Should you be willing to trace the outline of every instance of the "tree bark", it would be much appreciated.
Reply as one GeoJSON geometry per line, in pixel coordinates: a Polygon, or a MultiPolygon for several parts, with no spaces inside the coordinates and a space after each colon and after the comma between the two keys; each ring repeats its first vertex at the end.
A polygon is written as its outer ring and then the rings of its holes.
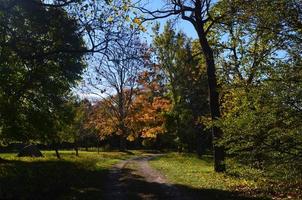
{"type": "Polygon", "coordinates": [[[120,142],[119,147],[121,151],[125,151],[126,149],[126,138],[124,136],[124,132],[120,137],[120,142]]]}
{"type": "Polygon", "coordinates": [[[59,159],[61,159],[59,152],[57,147],[55,147],[56,158],[57,157],[59,159]]]}
{"type": "Polygon", "coordinates": [[[78,147],[77,142],[74,142],[74,147],[76,154],[77,158],[79,156],[78,149],[78,147]]]}
{"type": "MultiPolygon", "coordinates": [[[[206,37],[206,34],[203,29],[203,24],[197,24],[195,27],[199,37],[199,42],[201,46],[206,62],[206,63],[208,82],[210,105],[211,119],[212,117],[213,122],[217,120],[221,117],[219,99],[219,94],[217,88],[217,81],[215,64],[214,59],[214,54],[212,49],[210,46],[208,41],[206,37]]],[[[223,132],[222,131],[219,127],[213,126],[212,129],[213,144],[214,158],[214,168],[216,172],[224,172],[225,170],[225,152],[224,147],[216,144],[215,141],[219,140],[223,136],[223,132]]]]}
{"type": "Polygon", "coordinates": [[[53,141],[52,145],[54,150],[55,150],[56,156],[58,159],[61,159],[58,149],[58,145],[59,146],[57,142],[53,141]]]}
{"type": "Polygon", "coordinates": [[[88,151],[88,138],[86,138],[85,141],[85,151],[88,151]]]}
{"type": "MultiPolygon", "coordinates": [[[[208,82],[210,102],[210,108],[212,120],[214,122],[221,117],[220,110],[219,99],[219,95],[217,89],[217,81],[215,71],[216,71],[214,59],[214,54],[212,49],[208,42],[207,37],[208,31],[211,25],[206,24],[208,20],[212,18],[209,13],[211,4],[210,1],[198,0],[192,1],[192,4],[186,3],[188,1],[182,1],[170,1],[170,5],[174,6],[172,10],[168,10],[159,12],[158,10],[149,12],[152,16],[150,19],[155,19],[164,18],[168,17],[172,15],[181,15],[182,19],[191,23],[194,27],[198,35],[200,44],[205,57],[206,63],[208,82]],[[155,16],[158,14],[160,16],[155,16]]],[[[223,146],[216,145],[214,141],[222,138],[223,134],[222,130],[218,127],[213,126],[212,131],[214,154],[214,167],[216,172],[221,172],[225,171],[225,151],[223,146]]]]}

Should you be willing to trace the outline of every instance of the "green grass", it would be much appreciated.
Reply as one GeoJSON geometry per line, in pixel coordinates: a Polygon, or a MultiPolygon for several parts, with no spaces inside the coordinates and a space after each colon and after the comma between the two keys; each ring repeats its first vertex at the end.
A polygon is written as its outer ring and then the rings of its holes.
{"type": "MultiPolygon", "coordinates": [[[[104,192],[105,178],[109,168],[122,160],[135,156],[148,154],[148,152],[139,151],[123,152],[91,152],[79,151],[80,157],[76,157],[74,151],[60,151],[62,159],[58,160],[55,155],[54,151],[43,151],[44,158],[20,158],[16,157],[16,153],[1,153],[0,156],[5,161],[0,161],[0,199],[101,199],[104,192]]],[[[276,184],[271,180],[267,179],[262,171],[240,167],[234,168],[226,174],[216,173],[213,170],[213,162],[210,156],[199,159],[196,155],[188,154],[169,153],[154,160],[150,161],[151,165],[164,173],[167,177],[169,181],[184,191],[192,194],[196,197],[202,196],[204,200],[221,199],[247,199],[247,196],[252,197],[260,197],[261,200],[265,195],[279,199],[302,199],[301,196],[297,196],[298,191],[300,187],[288,189],[286,185],[280,184],[276,184]]],[[[145,181],[145,186],[151,187],[145,181]]],[[[129,166],[134,168],[137,166],[129,166]]],[[[228,163],[234,165],[234,163],[228,163]]]]}
{"type": "MultiPolygon", "coordinates": [[[[211,195],[209,191],[215,191],[216,194],[220,193],[220,196],[216,199],[231,199],[239,196],[244,199],[253,197],[263,199],[300,199],[299,194],[293,194],[286,189],[282,191],[276,191],[275,185],[270,185],[271,182],[263,177],[261,171],[245,168],[235,169],[240,171],[239,176],[230,175],[230,173],[216,173],[213,169],[213,159],[209,156],[205,156],[201,159],[194,155],[190,154],[169,153],[157,159],[150,161],[151,166],[163,172],[171,183],[188,188],[193,188],[197,191],[203,191],[204,194],[208,190],[206,194],[211,195]],[[234,196],[230,198],[230,194],[234,196]]],[[[293,190],[297,190],[297,188],[292,188],[293,190]]],[[[217,197],[211,197],[212,199],[217,197]]]]}
{"type": "Polygon", "coordinates": [[[14,153],[2,153],[0,156],[4,161],[0,163],[0,199],[6,198],[15,199],[99,199],[102,195],[105,175],[113,164],[141,153],[138,152],[133,152],[129,153],[123,152],[100,152],[99,154],[96,152],[89,152],[79,151],[80,157],[76,157],[73,151],[60,151],[62,159],[58,161],[53,151],[43,151],[44,157],[42,158],[32,158],[28,157],[24,158],[18,158],[14,153]]]}
{"type": "Polygon", "coordinates": [[[167,155],[156,160],[151,161],[151,165],[156,168],[163,171],[173,183],[188,185],[198,188],[221,189],[225,190],[239,184],[247,186],[252,186],[256,183],[246,180],[229,177],[221,173],[214,173],[213,168],[212,162],[210,158],[206,158],[202,160],[197,157],[193,155],[173,153],[167,155]]]}

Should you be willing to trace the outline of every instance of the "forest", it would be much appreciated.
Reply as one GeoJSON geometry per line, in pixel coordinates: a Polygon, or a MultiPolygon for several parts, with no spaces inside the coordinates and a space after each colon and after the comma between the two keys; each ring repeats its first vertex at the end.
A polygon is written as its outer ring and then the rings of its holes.
{"type": "Polygon", "coordinates": [[[302,199],[302,0],[78,0],[0,0],[0,199],[221,199],[302,199]]]}

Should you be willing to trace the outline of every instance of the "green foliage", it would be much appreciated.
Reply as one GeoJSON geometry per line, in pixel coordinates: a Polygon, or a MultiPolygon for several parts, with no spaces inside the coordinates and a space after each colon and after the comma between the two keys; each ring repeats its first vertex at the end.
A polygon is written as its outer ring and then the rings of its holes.
{"type": "MultiPolygon", "coordinates": [[[[88,127],[88,118],[91,113],[92,107],[91,103],[86,99],[83,100],[71,99],[66,103],[65,103],[63,108],[61,108],[70,112],[63,115],[61,116],[64,117],[68,119],[68,121],[60,132],[61,140],[67,142],[71,142],[77,145],[77,143],[94,134],[94,133],[93,129],[88,127]]],[[[62,121],[65,118],[61,118],[62,121]]]]}
{"type": "Polygon", "coordinates": [[[300,178],[302,174],[301,169],[302,148],[301,129],[301,110],[302,106],[301,101],[301,50],[299,50],[301,35],[301,31],[298,27],[299,19],[299,9],[295,1],[257,1],[250,3],[243,1],[233,1],[231,6],[227,5],[228,1],[221,1],[217,9],[229,15],[215,28],[217,35],[223,35],[216,45],[216,49],[218,56],[218,62],[220,66],[219,74],[222,94],[221,96],[223,117],[217,125],[221,127],[225,134],[221,143],[225,145],[229,155],[235,157],[240,162],[262,170],[273,176],[277,174],[282,179],[288,179],[294,181],[300,178]]]}
{"type": "Polygon", "coordinates": [[[301,132],[302,128],[301,119],[301,93],[301,81],[296,81],[298,77],[301,79],[301,70],[286,69],[288,65],[284,68],[283,65],[272,74],[272,78],[263,82],[260,86],[251,88],[247,91],[237,89],[231,90],[231,100],[226,101],[225,108],[230,110],[225,113],[222,123],[225,134],[224,142],[226,145],[230,154],[236,156],[239,160],[250,163],[255,166],[261,168],[266,167],[273,169],[271,165],[276,166],[281,164],[284,168],[283,173],[285,174],[290,172],[292,178],[302,177],[301,168],[302,143],[301,132]],[[242,142],[238,143],[239,139],[242,142]]]}
{"type": "Polygon", "coordinates": [[[171,99],[173,103],[173,107],[171,111],[166,114],[166,128],[169,133],[175,135],[175,140],[180,150],[182,149],[192,151],[196,149],[202,134],[208,134],[202,131],[203,126],[199,121],[200,116],[208,114],[207,86],[204,62],[200,55],[198,46],[182,32],[176,33],[173,28],[170,22],[168,22],[165,27],[163,33],[159,33],[158,28],[160,27],[154,27],[155,37],[154,35],[153,47],[160,67],[163,72],[166,85],[168,91],[168,95],[171,99]]]}
{"type": "Polygon", "coordinates": [[[67,15],[67,14],[62,8],[50,8],[46,9],[34,1],[22,1],[0,0],[0,23],[5,26],[0,26],[0,41],[1,45],[0,50],[0,117],[1,137],[7,140],[13,139],[27,142],[31,140],[44,139],[56,132],[61,123],[57,121],[64,114],[61,110],[64,103],[71,88],[77,83],[84,68],[83,55],[82,51],[85,50],[81,36],[77,32],[78,26],[76,21],[67,15]]]}

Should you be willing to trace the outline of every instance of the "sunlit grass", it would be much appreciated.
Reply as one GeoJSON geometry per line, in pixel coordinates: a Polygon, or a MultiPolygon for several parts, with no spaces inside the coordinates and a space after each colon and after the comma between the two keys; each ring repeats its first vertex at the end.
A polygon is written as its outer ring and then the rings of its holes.
{"type": "Polygon", "coordinates": [[[252,181],[238,178],[234,178],[221,173],[214,172],[213,167],[212,160],[210,157],[206,157],[203,159],[199,159],[196,155],[186,154],[171,153],[157,159],[151,161],[151,165],[156,168],[162,171],[172,183],[187,185],[198,188],[217,189],[228,190],[238,185],[252,187],[254,187],[256,183],[252,181]]]}
{"type": "MultiPolygon", "coordinates": [[[[205,156],[201,159],[195,155],[189,154],[170,153],[166,155],[154,160],[150,161],[151,165],[165,174],[167,178],[171,183],[185,186],[202,190],[211,190],[231,192],[239,192],[238,195],[246,196],[255,195],[249,192],[255,190],[259,187],[258,182],[251,179],[247,179],[243,177],[238,177],[230,176],[224,173],[218,173],[214,172],[213,165],[213,160],[211,156],[205,156]]],[[[266,194],[258,194],[257,196],[266,199],[266,194]]]]}
{"type": "Polygon", "coordinates": [[[213,158],[210,156],[205,156],[201,159],[192,154],[169,153],[157,159],[150,161],[151,165],[165,174],[171,183],[183,185],[199,189],[212,189],[233,192],[238,192],[243,195],[247,196],[270,197],[274,199],[302,199],[300,188],[301,188],[298,184],[294,184],[287,182],[278,182],[274,179],[269,179],[263,171],[245,166],[240,166],[229,159],[227,163],[229,167],[227,173],[215,173],[213,167],[213,158]]]}

